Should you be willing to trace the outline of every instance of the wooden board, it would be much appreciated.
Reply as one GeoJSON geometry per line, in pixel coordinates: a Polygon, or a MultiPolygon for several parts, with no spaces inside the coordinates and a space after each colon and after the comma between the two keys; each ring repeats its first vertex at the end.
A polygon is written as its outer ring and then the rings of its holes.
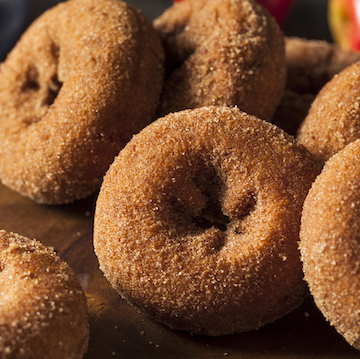
{"type": "Polygon", "coordinates": [[[98,268],[98,262],[93,250],[92,239],[93,213],[96,201],[96,195],[69,205],[55,206],[46,206],[40,205],[22,197],[0,184],[0,229],[16,232],[32,238],[36,238],[48,246],[53,246],[58,253],[75,270],[87,297],[90,315],[90,336],[89,349],[84,359],[125,358],[180,358],[219,358],[223,357],[247,359],[308,358],[325,359],[360,358],[360,353],[349,346],[323,318],[309,297],[302,306],[285,317],[259,330],[235,335],[213,338],[192,335],[172,330],[147,318],[125,303],[110,286],[98,268]]]}

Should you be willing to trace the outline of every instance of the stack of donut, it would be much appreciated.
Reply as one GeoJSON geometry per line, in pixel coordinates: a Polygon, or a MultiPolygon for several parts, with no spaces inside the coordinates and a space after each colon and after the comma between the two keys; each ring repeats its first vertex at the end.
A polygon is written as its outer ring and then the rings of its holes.
{"type": "MultiPolygon", "coordinates": [[[[219,70],[213,65],[224,53],[223,49],[210,43],[212,32],[205,25],[205,12],[215,34],[221,21],[222,8],[217,1],[210,1],[208,8],[199,1],[185,1],[171,8],[154,23],[163,41],[167,58],[166,79],[158,113],[163,114],[188,108],[200,108],[169,114],[148,126],[129,142],[112,164],[104,179],[97,203],[94,228],[94,244],[101,268],[112,285],[127,301],[154,318],[174,328],[209,335],[221,335],[257,328],[283,315],[301,303],[304,294],[300,258],[297,246],[303,203],[312,182],[320,171],[322,163],[317,156],[308,152],[292,137],[243,111],[274,120],[273,110],[262,112],[262,108],[247,107],[239,101],[222,102],[214,90],[229,82],[225,71],[212,77],[219,70]],[[301,173],[287,171],[283,163],[292,163],[291,170],[302,168],[301,173]],[[295,207],[285,198],[296,188],[297,195],[292,194],[295,207]],[[203,49],[204,37],[209,41],[203,49]],[[230,107],[237,104],[240,109],[230,107]]],[[[342,310],[331,309],[330,301],[323,300],[324,293],[337,287],[324,286],[317,295],[313,284],[314,276],[321,281],[327,272],[321,273],[306,248],[311,247],[306,221],[317,208],[307,204],[309,214],[302,220],[301,243],[300,248],[306,274],[305,278],[317,303],[325,302],[328,312],[319,304],[325,316],[352,345],[358,348],[357,316],[360,308],[357,299],[357,281],[352,290],[349,276],[338,286],[348,286],[351,300],[341,299],[342,310]]],[[[291,76],[291,47],[309,49],[314,55],[326,61],[325,71],[315,66],[317,61],[295,63],[293,68],[307,74],[308,84],[317,78],[318,86],[301,91],[312,95],[305,105],[304,116],[312,100],[323,85],[346,66],[358,60],[358,55],[346,53],[329,43],[287,38],[287,89],[296,84],[291,76]]],[[[357,253],[347,250],[352,267],[346,266],[342,273],[353,270],[357,273],[357,253]]],[[[324,268],[336,261],[331,256],[325,260],[324,268]]],[[[253,55],[242,52],[240,63],[253,55]]],[[[294,89],[295,99],[300,90],[294,89]]],[[[230,51],[228,58],[235,58],[230,51]]]]}
{"type": "MultiPolygon", "coordinates": [[[[354,62],[329,79],[316,95],[305,118],[298,131],[298,139],[320,164],[324,165],[322,172],[316,179],[305,201],[303,210],[300,237],[300,251],[306,281],[317,305],[325,317],[350,344],[360,350],[360,302],[359,298],[360,284],[359,275],[360,271],[359,230],[358,225],[360,218],[359,176],[360,172],[360,98],[359,94],[360,62],[354,62]]],[[[351,56],[356,60],[358,53],[351,56]]]]}
{"type": "Polygon", "coordinates": [[[358,324],[360,320],[360,302],[358,294],[360,290],[359,275],[360,271],[359,230],[358,225],[360,218],[359,176],[360,172],[360,115],[359,104],[360,54],[341,50],[338,46],[322,41],[286,38],[286,54],[288,79],[283,99],[273,119],[275,123],[297,135],[298,139],[309,151],[317,162],[324,166],[305,199],[301,221],[300,241],[299,245],[305,280],[318,307],[329,322],[352,346],[360,350],[360,332],[358,324]],[[299,110],[298,115],[291,116],[295,109],[299,110]]]}
{"type": "MultiPolygon", "coordinates": [[[[87,196],[99,187],[103,175],[114,157],[134,133],[150,122],[157,107],[164,76],[164,53],[160,40],[151,23],[141,12],[122,1],[112,0],[71,0],[60,4],[41,15],[28,29],[0,67],[0,179],[3,184],[39,203],[48,204],[66,203],[87,196]]],[[[85,295],[73,271],[52,249],[18,234],[0,231],[0,295],[1,299],[0,332],[0,358],[79,359],[86,353],[89,337],[88,309],[85,295]]]]}
{"type": "Polygon", "coordinates": [[[360,248],[359,244],[360,200],[359,192],[360,184],[360,115],[359,104],[360,54],[341,50],[338,46],[321,41],[292,38],[286,38],[287,85],[283,98],[272,120],[290,133],[297,134],[299,140],[312,154],[317,161],[324,166],[305,199],[301,221],[300,242],[299,246],[305,279],[316,304],[325,317],[346,340],[349,344],[360,350],[360,332],[358,324],[360,320],[360,302],[358,294],[360,290],[360,248]]]}
{"type": "Polygon", "coordinates": [[[306,116],[311,105],[321,88],[337,74],[348,66],[360,60],[360,53],[355,53],[345,50],[334,44],[321,40],[312,40],[296,37],[285,37],[285,56],[287,75],[286,87],[281,102],[276,111],[271,121],[292,135],[296,136],[300,126],[306,116]]]}
{"type": "MultiPolygon", "coordinates": [[[[331,44],[284,37],[274,18],[254,0],[185,0],[175,3],[151,24],[140,11],[119,0],[68,0],[45,13],[28,29],[0,68],[0,180],[7,186],[39,203],[50,204],[66,203],[89,195],[101,186],[97,201],[94,222],[94,245],[101,269],[115,290],[129,303],[153,318],[173,328],[211,336],[224,335],[258,328],[283,316],[301,304],[309,288],[322,312],[351,345],[360,349],[358,281],[360,269],[358,227],[360,208],[359,187],[360,147],[358,118],[360,64],[349,66],[360,56],[343,52],[331,44]],[[314,96],[309,113],[300,128],[298,139],[293,137],[314,96]],[[302,109],[299,118],[292,115],[294,108],[302,109]],[[291,114],[294,122],[283,120],[291,114]]],[[[29,291],[45,291],[32,283],[52,281],[50,274],[36,272],[27,259],[39,255],[51,273],[62,265],[52,252],[20,236],[1,232],[1,280],[9,280],[11,271],[31,285],[29,291]]],[[[7,322],[0,327],[0,355],[22,353],[24,346],[37,347],[40,324],[32,325],[22,338],[8,330],[9,338],[1,330],[9,326],[7,322]]],[[[45,337],[57,357],[80,358],[86,349],[87,330],[83,316],[75,320],[81,344],[71,341],[61,348],[45,337]],[[78,351],[71,356],[73,345],[78,345],[78,351]]],[[[53,285],[64,293],[64,300],[39,316],[45,320],[57,314],[58,305],[70,315],[75,301],[84,299],[71,274],[67,275],[74,289],[61,281],[53,285]]],[[[16,314],[23,298],[14,288],[16,314]]],[[[15,322],[21,324],[26,315],[20,311],[15,322]]],[[[36,304],[48,308],[48,302],[36,304]]]]}
{"type": "Polygon", "coordinates": [[[276,127],[247,113],[270,119],[280,101],[285,83],[284,40],[276,21],[253,0],[195,0],[176,3],[155,21],[154,25],[162,40],[166,56],[166,78],[157,113],[166,115],[146,127],[128,143],[115,160],[106,175],[97,201],[94,228],[94,244],[101,268],[110,282],[123,298],[154,318],[174,328],[207,335],[222,335],[258,328],[284,315],[299,305],[306,295],[297,243],[302,203],[311,184],[320,169],[309,153],[292,138],[276,127]]]}

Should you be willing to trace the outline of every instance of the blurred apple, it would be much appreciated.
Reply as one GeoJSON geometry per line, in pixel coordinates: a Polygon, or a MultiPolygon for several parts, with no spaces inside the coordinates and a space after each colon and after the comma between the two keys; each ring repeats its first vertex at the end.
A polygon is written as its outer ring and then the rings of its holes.
{"type": "Polygon", "coordinates": [[[290,11],[291,7],[294,2],[294,0],[256,0],[265,7],[276,19],[280,25],[282,25],[286,19],[287,16],[290,11]]]}
{"type": "MultiPolygon", "coordinates": [[[[265,7],[276,19],[281,26],[284,22],[291,8],[291,7],[295,0],[256,0],[265,7]]],[[[181,0],[174,0],[175,2],[178,1],[183,1],[181,0]]]]}
{"type": "Polygon", "coordinates": [[[329,0],[328,7],[328,18],[329,28],[334,41],[342,47],[343,49],[355,51],[360,51],[360,0],[329,0]]]}

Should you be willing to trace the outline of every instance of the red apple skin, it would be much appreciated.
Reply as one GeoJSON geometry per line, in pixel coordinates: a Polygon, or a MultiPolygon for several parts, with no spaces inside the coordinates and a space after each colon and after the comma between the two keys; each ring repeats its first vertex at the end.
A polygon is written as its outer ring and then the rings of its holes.
{"type": "Polygon", "coordinates": [[[360,0],[329,0],[328,5],[328,22],[330,31],[335,42],[344,49],[354,51],[360,51],[360,0]]]}
{"type": "Polygon", "coordinates": [[[294,0],[256,0],[265,7],[276,19],[279,24],[282,25],[285,21],[290,10],[294,2],[294,0]]]}
{"type": "Polygon", "coordinates": [[[351,0],[350,3],[352,8],[350,9],[351,13],[350,16],[350,20],[352,24],[350,31],[351,31],[350,38],[351,46],[351,50],[356,51],[360,51],[360,1],[358,0],[351,0]]]}
{"type": "MultiPolygon", "coordinates": [[[[285,21],[290,10],[295,0],[256,0],[265,7],[275,18],[280,25],[282,25],[285,21]]],[[[178,2],[183,0],[173,0],[174,2],[178,2]]]]}

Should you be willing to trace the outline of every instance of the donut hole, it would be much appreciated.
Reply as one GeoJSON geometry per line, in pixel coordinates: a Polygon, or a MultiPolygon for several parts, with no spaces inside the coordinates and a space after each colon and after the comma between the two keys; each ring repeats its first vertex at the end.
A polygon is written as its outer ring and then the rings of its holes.
{"type": "Polygon", "coordinates": [[[247,219],[255,210],[257,202],[257,192],[253,189],[245,189],[241,195],[236,194],[229,199],[233,202],[236,197],[236,206],[235,210],[229,209],[223,198],[224,194],[224,186],[221,181],[221,178],[209,173],[209,180],[205,181],[208,185],[207,187],[201,187],[199,183],[203,196],[208,199],[200,214],[192,219],[196,226],[204,230],[215,227],[221,231],[225,232],[228,228],[229,223],[232,221],[237,224],[233,227],[236,234],[245,234],[246,228],[247,227],[245,223],[247,219]],[[224,207],[227,208],[225,212],[224,207]]]}
{"type": "MultiPolygon", "coordinates": [[[[244,188],[239,194],[239,188],[234,192],[230,189],[226,187],[218,168],[207,161],[200,160],[193,163],[193,166],[198,169],[194,172],[178,179],[174,183],[181,183],[181,187],[176,190],[171,191],[176,196],[171,196],[169,201],[165,207],[167,208],[166,213],[172,213],[171,220],[166,216],[166,221],[179,228],[185,229],[187,233],[191,232],[197,235],[212,228],[218,230],[223,233],[227,231],[231,231],[237,235],[245,235],[250,228],[248,224],[251,216],[256,209],[258,198],[257,190],[248,184],[244,183],[244,188]]],[[[224,243],[220,243],[224,240],[224,236],[220,236],[219,242],[216,247],[222,247],[224,243]]]]}
{"type": "Polygon", "coordinates": [[[22,92],[26,92],[37,91],[40,89],[39,78],[39,74],[37,68],[34,66],[29,66],[29,67],[26,72],[25,79],[24,83],[21,88],[22,92]]]}
{"type": "MultiPolygon", "coordinates": [[[[47,107],[51,106],[54,102],[63,84],[59,81],[57,73],[54,73],[50,78],[47,84],[47,88],[44,93],[39,95],[44,98],[42,98],[41,105],[47,107]]],[[[30,66],[26,72],[25,80],[21,88],[21,92],[29,94],[34,93],[40,91],[41,87],[39,77],[39,72],[35,66],[30,66]]]]}
{"type": "Polygon", "coordinates": [[[206,199],[200,211],[198,211],[199,214],[193,217],[192,220],[198,228],[205,230],[209,228],[215,227],[221,231],[225,231],[230,220],[227,215],[224,214],[222,210],[221,199],[221,193],[222,195],[224,185],[214,166],[208,164],[204,161],[201,166],[197,167],[200,169],[193,177],[193,183],[200,193],[202,198],[206,199]]]}
{"type": "Polygon", "coordinates": [[[236,211],[235,212],[235,217],[237,220],[237,224],[234,229],[235,233],[241,235],[245,234],[246,230],[245,227],[245,221],[255,210],[257,202],[257,196],[256,191],[252,190],[247,190],[240,199],[239,204],[236,211]]]}
{"type": "Polygon", "coordinates": [[[213,201],[209,201],[204,209],[200,215],[193,218],[193,220],[197,227],[199,227],[204,230],[205,230],[214,226],[218,229],[222,231],[226,231],[228,223],[230,223],[230,219],[223,213],[221,209],[220,204],[213,201]]]}
{"type": "MultiPolygon", "coordinates": [[[[51,106],[54,102],[62,86],[62,81],[61,83],[59,79],[56,71],[52,76],[50,76],[47,86],[48,86],[47,90],[46,95],[43,101],[43,105],[47,106],[51,106]]],[[[60,53],[60,49],[58,45],[52,42],[51,47],[51,55],[55,64],[57,68],[58,66],[60,53]]]]}
{"type": "Polygon", "coordinates": [[[44,98],[43,105],[47,106],[51,106],[54,102],[62,86],[62,83],[59,81],[58,76],[57,74],[54,74],[51,78],[49,82],[48,87],[47,96],[44,98]]]}
{"type": "Polygon", "coordinates": [[[223,188],[222,182],[214,167],[206,161],[196,159],[191,168],[196,168],[196,172],[182,172],[178,178],[174,182],[175,186],[169,192],[173,194],[169,198],[165,207],[168,209],[165,213],[172,213],[172,218],[171,222],[177,227],[185,228],[196,233],[213,227],[225,232],[230,219],[223,213],[221,203],[221,195],[223,188]]]}
{"type": "Polygon", "coordinates": [[[198,171],[192,175],[192,184],[196,190],[191,193],[197,192],[199,194],[196,211],[193,211],[190,219],[189,220],[196,230],[205,231],[210,228],[216,228],[221,231],[225,232],[230,221],[230,219],[224,212],[222,206],[222,196],[224,188],[224,184],[220,176],[217,171],[216,167],[210,164],[206,161],[204,161],[197,165],[198,171]]]}
{"type": "Polygon", "coordinates": [[[58,78],[57,70],[59,59],[59,47],[53,43],[50,50],[51,54],[50,58],[53,60],[49,62],[54,66],[49,66],[50,70],[40,74],[38,68],[33,64],[28,65],[27,70],[25,74],[25,79],[21,87],[21,91],[29,96],[30,101],[37,101],[38,98],[40,105],[46,107],[50,107],[54,102],[62,86],[62,82],[58,78]],[[45,82],[43,78],[47,79],[45,82]],[[35,97],[35,92],[37,94],[35,97]]]}

